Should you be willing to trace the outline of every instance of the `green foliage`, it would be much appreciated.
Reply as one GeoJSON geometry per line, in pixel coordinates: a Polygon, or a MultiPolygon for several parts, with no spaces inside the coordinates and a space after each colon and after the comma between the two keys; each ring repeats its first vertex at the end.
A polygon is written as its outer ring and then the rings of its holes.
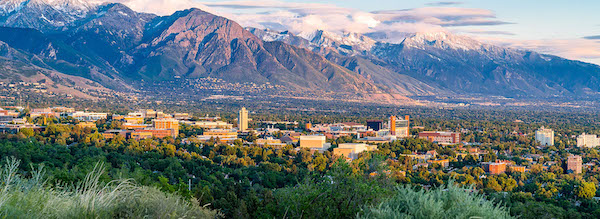
{"type": "Polygon", "coordinates": [[[362,176],[352,173],[352,169],[346,162],[337,162],[325,175],[315,177],[295,186],[275,190],[274,194],[276,201],[274,208],[276,218],[350,218],[357,214],[364,205],[376,203],[389,195],[391,190],[385,183],[374,179],[367,179],[362,176]]]}
{"type": "Polygon", "coordinates": [[[577,189],[577,196],[581,198],[589,199],[593,198],[596,194],[596,184],[592,182],[581,182],[581,183],[577,189]]]}
{"type": "Polygon", "coordinates": [[[512,218],[509,214],[508,209],[504,207],[487,200],[484,196],[468,192],[473,188],[463,188],[455,185],[451,180],[448,185],[435,188],[429,191],[408,186],[399,186],[396,191],[396,195],[389,199],[377,205],[366,207],[365,211],[359,215],[359,218],[457,218],[512,218]]]}
{"type": "Polygon", "coordinates": [[[103,183],[99,180],[103,174],[103,166],[97,164],[92,172],[87,175],[84,180],[74,186],[68,185],[51,187],[45,184],[44,171],[40,168],[32,172],[29,179],[18,173],[19,160],[14,159],[7,159],[7,164],[2,167],[0,195],[0,217],[7,218],[214,218],[220,215],[217,212],[200,207],[197,203],[190,203],[177,196],[161,192],[154,188],[137,186],[129,180],[119,180],[103,183]]]}

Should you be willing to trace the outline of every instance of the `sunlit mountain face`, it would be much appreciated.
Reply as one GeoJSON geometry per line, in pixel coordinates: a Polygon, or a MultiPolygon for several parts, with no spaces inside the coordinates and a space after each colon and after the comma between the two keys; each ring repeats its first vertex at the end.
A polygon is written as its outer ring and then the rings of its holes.
{"type": "Polygon", "coordinates": [[[400,97],[473,95],[480,96],[501,96],[519,98],[575,97],[579,95],[596,96],[600,90],[600,66],[529,51],[486,44],[471,38],[444,31],[406,33],[397,41],[386,40],[386,34],[337,33],[321,30],[298,32],[243,27],[234,21],[199,9],[182,10],[167,16],[137,12],[120,3],[91,3],[84,0],[32,0],[26,1],[4,0],[0,4],[0,39],[7,48],[15,49],[27,56],[34,57],[28,64],[44,69],[87,78],[111,89],[128,90],[141,82],[164,81],[183,78],[217,78],[233,83],[273,84],[292,92],[320,91],[363,96],[386,94],[400,97]]]}

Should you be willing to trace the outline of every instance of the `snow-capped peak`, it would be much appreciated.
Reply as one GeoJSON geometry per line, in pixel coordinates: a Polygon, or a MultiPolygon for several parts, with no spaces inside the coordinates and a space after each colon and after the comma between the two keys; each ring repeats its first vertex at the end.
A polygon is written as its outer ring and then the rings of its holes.
{"type": "Polygon", "coordinates": [[[17,12],[26,7],[49,7],[57,11],[71,15],[81,17],[91,10],[92,10],[99,4],[95,3],[92,3],[87,0],[0,0],[0,16],[5,16],[13,12],[17,12]]]}
{"type": "Polygon", "coordinates": [[[13,11],[18,10],[27,2],[24,0],[0,0],[0,16],[3,15],[7,14],[13,11]]]}
{"type": "Polygon", "coordinates": [[[361,50],[369,50],[375,45],[376,41],[370,38],[358,33],[344,33],[341,35],[334,33],[322,30],[318,30],[311,32],[304,32],[297,35],[308,40],[312,43],[322,47],[337,47],[343,45],[351,46],[361,50]]]}
{"type": "Polygon", "coordinates": [[[409,36],[403,41],[404,45],[409,46],[420,48],[427,46],[431,47],[431,46],[439,48],[447,48],[467,50],[477,50],[484,46],[481,42],[465,36],[456,35],[448,32],[428,32],[426,33],[416,33],[409,36]]]}

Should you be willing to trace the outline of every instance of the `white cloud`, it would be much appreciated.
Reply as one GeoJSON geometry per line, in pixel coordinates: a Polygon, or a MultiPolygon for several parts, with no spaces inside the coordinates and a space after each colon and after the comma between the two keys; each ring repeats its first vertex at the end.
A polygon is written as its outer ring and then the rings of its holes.
{"type": "Polygon", "coordinates": [[[564,58],[583,61],[600,64],[600,42],[592,40],[582,39],[552,39],[530,40],[510,39],[506,38],[479,36],[474,36],[474,38],[479,40],[497,45],[535,51],[541,53],[556,55],[564,58]]]}

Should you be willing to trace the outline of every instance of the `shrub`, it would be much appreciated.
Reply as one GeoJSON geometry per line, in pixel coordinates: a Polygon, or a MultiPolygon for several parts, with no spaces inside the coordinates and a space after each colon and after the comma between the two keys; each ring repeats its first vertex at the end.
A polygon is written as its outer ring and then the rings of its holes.
{"type": "Polygon", "coordinates": [[[481,195],[468,192],[471,188],[466,189],[456,186],[453,182],[449,182],[447,186],[442,186],[428,191],[421,189],[416,189],[410,186],[401,186],[396,189],[397,193],[391,198],[377,205],[368,207],[357,218],[511,218],[508,209],[502,206],[494,204],[492,201],[487,200],[481,195]]]}
{"type": "Polygon", "coordinates": [[[215,218],[220,215],[216,212],[199,206],[197,202],[190,203],[175,195],[164,193],[155,188],[138,186],[129,180],[119,180],[106,183],[101,183],[99,179],[104,170],[102,164],[97,164],[92,172],[86,175],[85,180],[76,185],[57,186],[53,187],[47,186],[44,180],[43,167],[30,173],[31,177],[26,178],[17,172],[20,161],[13,158],[7,160],[6,164],[0,168],[0,218],[215,218]]]}

